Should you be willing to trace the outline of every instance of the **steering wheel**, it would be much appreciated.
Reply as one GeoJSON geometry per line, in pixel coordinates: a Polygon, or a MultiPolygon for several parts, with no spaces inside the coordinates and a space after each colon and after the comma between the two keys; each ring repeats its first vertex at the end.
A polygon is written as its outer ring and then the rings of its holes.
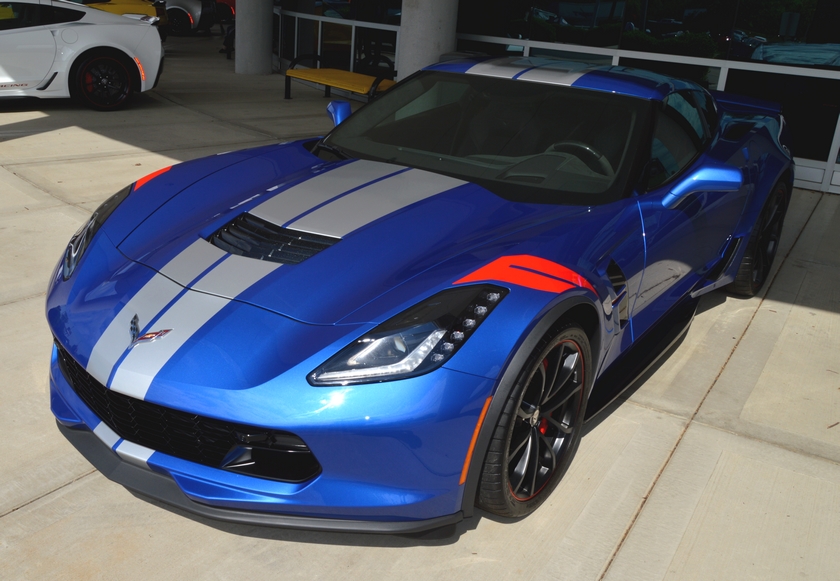
{"type": "Polygon", "coordinates": [[[595,172],[611,178],[614,176],[614,170],[608,159],[601,153],[589,145],[585,143],[577,141],[562,141],[552,144],[545,152],[566,152],[575,156],[595,172]]]}

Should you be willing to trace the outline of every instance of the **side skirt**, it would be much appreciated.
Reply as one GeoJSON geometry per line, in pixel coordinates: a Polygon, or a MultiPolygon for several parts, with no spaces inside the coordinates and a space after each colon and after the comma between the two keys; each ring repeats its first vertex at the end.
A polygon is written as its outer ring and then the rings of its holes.
{"type": "Polygon", "coordinates": [[[699,302],[699,298],[687,296],[671,308],[661,320],[641,337],[597,378],[587,405],[586,421],[590,420],[617,398],[652,366],[686,333],[693,319],[699,302]]]}

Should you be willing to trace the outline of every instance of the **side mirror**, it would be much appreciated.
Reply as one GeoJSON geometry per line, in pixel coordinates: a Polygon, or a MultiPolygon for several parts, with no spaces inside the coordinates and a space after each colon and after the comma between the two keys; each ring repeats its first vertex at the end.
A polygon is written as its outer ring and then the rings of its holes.
{"type": "Polygon", "coordinates": [[[335,100],[330,102],[326,109],[328,114],[331,118],[335,127],[343,121],[352,113],[351,107],[349,101],[335,100]]]}
{"type": "Polygon", "coordinates": [[[743,177],[741,169],[726,165],[715,165],[701,168],[693,172],[674,184],[670,191],[662,200],[662,206],[668,209],[674,208],[684,199],[691,194],[699,192],[732,192],[740,190],[743,185],[743,177]]]}

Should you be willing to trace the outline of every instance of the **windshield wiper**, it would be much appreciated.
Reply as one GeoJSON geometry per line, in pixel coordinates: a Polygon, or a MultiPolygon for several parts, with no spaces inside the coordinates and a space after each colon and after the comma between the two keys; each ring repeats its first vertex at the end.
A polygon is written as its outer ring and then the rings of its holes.
{"type": "Polygon", "coordinates": [[[341,160],[350,159],[352,156],[339,147],[334,145],[327,145],[322,141],[317,144],[318,153],[322,150],[326,151],[337,157],[341,160]]]}

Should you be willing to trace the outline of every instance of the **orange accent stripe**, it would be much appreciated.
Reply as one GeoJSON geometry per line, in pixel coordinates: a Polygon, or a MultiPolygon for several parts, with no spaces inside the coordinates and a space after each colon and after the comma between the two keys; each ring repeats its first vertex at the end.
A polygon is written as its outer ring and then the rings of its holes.
{"type": "Polygon", "coordinates": [[[474,449],[482,426],[492,400],[492,396],[487,398],[484,405],[478,420],[467,452],[465,461],[460,478],[459,485],[463,485],[466,481],[469,467],[474,449]]]}
{"type": "Polygon", "coordinates": [[[144,177],[139,179],[135,182],[134,191],[138,190],[141,187],[151,180],[160,175],[170,170],[172,166],[168,166],[152,173],[144,177]]]}
{"type": "Polygon", "coordinates": [[[556,293],[560,293],[575,287],[585,288],[595,292],[591,284],[582,276],[568,268],[543,258],[529,255],[516,255],[501,257],[458,280],[453,284],[458,284],[488,280],[507,282],[533,289],[556,293]]]}

